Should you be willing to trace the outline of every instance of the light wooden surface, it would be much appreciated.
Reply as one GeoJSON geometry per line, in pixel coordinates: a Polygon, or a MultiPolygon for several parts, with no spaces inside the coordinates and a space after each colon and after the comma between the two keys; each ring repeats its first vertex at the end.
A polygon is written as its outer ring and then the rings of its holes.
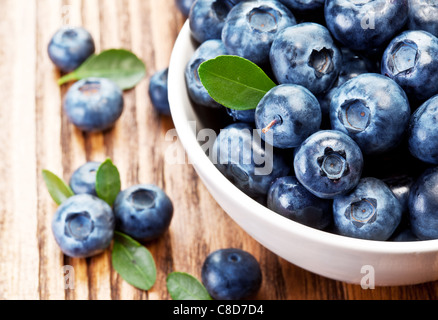
{"type": "Polygon", "coordinates": [[[438,299],[438,282],[406,287],[377,288],[370,290],[321,277],[296,267],[264,249],[233,222],[214,201],[190,165],[170,165],[164,159],[162,155],[171,141],[164,141],[165,132],[173,128],[172,119],[158,116],[152,108],[147,92],[149,78],[155,71],[168,66],[171,50],[184,19],[176,9],[172,0],[0,0],[0,299],[170,299],[164,281],[168,273],[176,270],[190,273],[199,279],[202,262],[210,251],[226,247],[239,247],[251,252],[261,263],[264,280],[257,299],[438,299]],[[147,292],[138,290],[125,283],[111,267],[110,251],[91,259],[73,259],[63,256],[55,243],[50,227],[52,216],[56,208],[45,187],[41,174],[41,169],[48,169],[68,179],[73,170],[88,160],[102,160],[110,156],[120,170],[123,188],[138,183],[155,183],[164,188],[174,202],[175,214],[169,231],[158,240],[146,245],[156,259],[158,278],[153,288],[147,292]],[[82,25],[90,31],[95,39],[98,51],[111,48],[126,48],[137,54],[147,65],[147,76],[135,89],[125,93],[125,110],[115,128],[103,134],[83,134],[73,127],[62,113],[61,102],[68,86],[59,87],[56,82],[60,75],[49,60],[46,49],[50,37],[64,23],[82,25]],[[64,265],[73,265],[75,273],[74,290],[64,290],[64,265]]]}

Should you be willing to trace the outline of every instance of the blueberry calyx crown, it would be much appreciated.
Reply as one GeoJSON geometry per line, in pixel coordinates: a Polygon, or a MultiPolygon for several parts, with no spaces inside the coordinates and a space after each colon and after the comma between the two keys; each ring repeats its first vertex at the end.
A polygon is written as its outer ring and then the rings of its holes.
{"type": "Polygon", "coordinates": [[[156,194],[154,191],[145,189],[141,189],[132,193],[129,197],[130,202],[132,203],[133,207],[139,210],[147,209],[155,207],[155,204],[156,194]]]}
{"type": "Polygon", "coordinates": [[[252,29],[262,32],[275,32],[277,29],[278,22],[278,17],[277,17],[280,13],[276,10],[270,7],[264,6],[259,7],[255,8],[250,11],[247,16],[247,20],[252,29]]]}
{"type": "Polygon", "coordinates": [[[79,241],[83,241],[87,239],[89,235],[93,232],[94,228],[94,223],[90,216],[89,212],[84,211],[84,212],[71,213],[67,216],[66,220],[65,229],[64,231],[65,235],[79,241]]]}
{"type": "Polygon", "coordinates": [[[408,40],[404,40],[397,43],[390,52],[390,56],[388,60],[388,67],[392,74],[396,76],[400,74],[407,74],[411,73],[414,69],[417,62],[420,54],[417,45],[412,41],[408,40]]]}
{"type": "Polygon", "coordinates": [[[324,47],[320,50],[312,50],[308,61],[308,65],[314,69],[315,75],[318,79],[323,77],[325,75],[330,73],[334,70],[333,57],[333,49],[328,49],[324,47]]]}
{"type": "Polygon", "coordinates": [[[349,133],[358,133],[363,131],[369,126],[371,119],[371,114],[370,109],[366,106],[366,102],[362,100],[356,99],[345,101],[341,106],[338,115],[339,120],[349,133]]]}
{"type": "Polygon", "coordinates": [[[345,212],[345,217],[351,221],[356,228],[360,228],[366,224],[370,224],[377,219],[377,200],[372,198],[365,198],[358,201],[354,202],[348,207],[345,212]]]}
{"type": "Polygon", "coordinates": [[[349,173],[349,167],[348,163],[346,159],[346,154],[344,150],[334,151],[332,148],[328,147],[324,149],[324,156],[318,157],[317,161],[320,168],[320,175],[325,176],[329,179],[334,181],[334,182],[338,181],[344,176],[349,173]]]}

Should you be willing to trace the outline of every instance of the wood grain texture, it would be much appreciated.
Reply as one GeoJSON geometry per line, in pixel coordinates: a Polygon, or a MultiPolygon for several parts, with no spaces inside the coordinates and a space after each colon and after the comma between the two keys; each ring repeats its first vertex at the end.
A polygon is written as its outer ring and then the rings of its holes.
{"type": "Polygon", "coordinates": [[[200,279],[201,264],[209,253],[219,248],[236,247],[249,251],[260,261],[264,280],[257,299],[438,299],[438,282],[413,286],[377,288],[370,290],[318,276],[293,265],[266,250],[234,223],[214,201],[190,165],[177,165],[166,163],[164,156],[165,150],[173,142],[164,140],[166,132],[174,127],[170,118],[158,116],[153,110],[147,91],[150,76],[157,70],[167,67],[173,45],[185,18],[176,10],[173,0],[0,0],[0,193],[0,299],[141,299],[162,300],[170,298],[165,285],[166,275],[173,270],[187,272],[200,279]],[[124,188],[137,183],[154,183],[165,189],[174,202],[175,212],[170,229],[163,237],[146,245],[155,258],[157,266],[157,282],[151,290],[146,292],[134,288],[122,280],[112,268],[110,250],[99,256],[87,259],[74,259],[63,256],[55,242],[50,229],[51,220],[56,208],[45,187],[41,174],[41,169],[49,169],[68,180],[74,169],[89,160],[101,161],[110,156],[119,169],[124,188]],[[96,42],[97,51],[112,48],[126,48],[137,54],[147,64],[147,76],[135,89],[125,92],[125,110],[115,128],[102,134],[83,134],[69,123],[62,111],[62,99],[69,85],[59,87],[55,82],[61,75],[48,58],[47,45],[51,36],[63,23],[82,25],[91,32],[96,42]],[[66,264],[74,267],[74,289],[65,290],[63,268],[66,264]]]}

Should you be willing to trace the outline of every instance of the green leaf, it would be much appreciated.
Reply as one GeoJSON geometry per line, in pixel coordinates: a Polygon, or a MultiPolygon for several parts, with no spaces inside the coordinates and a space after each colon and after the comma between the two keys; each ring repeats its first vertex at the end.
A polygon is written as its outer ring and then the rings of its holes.
{"type": "Polygon", "coordinates": [[[121,188],[121,184],[119,172],[116,166],[112,163],[111,159],[106,159],[99,167],[96,173],[96,192],[99,198],[107,202],[111,206],[112,206],[121,188]]]}
{"type": "Polygon", "coordinates": [[[211,97],[217,102],[231,109],[240,110],[256,109],[258,103],[269,90],[277,85],[266,75],[262,69],[252,62],[241,57],[235,56],[228,56],[224,55],[206,61],[201,64],[198,69],[199,76],[202,83],[211,97]]]}
{"type": "Polygon", "coordinates": [[[146,68],[144,64],[136,55],[129,51],[122,49],[111,49],[102,52],[97,55],[93,55],[86,60],[82,65],[72,72],[62,77],[58,80],[58,84],[61,85],[71,81],[78,80],[90,77],[94,77],[107,78],[113,81],[123,90],[131,89],[146,75],[146,68]]]}
{"type": "Polygon", "coordinates": [[[149,290],[154,284],[156,280],[156,269],[155,262],[150,252],[142,245],[127,235],[126,235],[115,230],[114,239],[114,243],[112,253],[112,266],[121,277],[127,282],[138,289],[149,290]]]}
{"type": "Polygon", "coordinates": [[[50,195],[55,202],[59,205],[68,198],[74,195],[74,193],[68,185],[59,177],[53,173],[47,170],[42,170],[42,175],[50,195]]]}
{"type": "Polygon", "coordinates": [[[186,273],[180,272],[173,272],[168,275],[166,280],[168,292],[173,300],[213,300],[202,283],[192,276],[186,273]]]}

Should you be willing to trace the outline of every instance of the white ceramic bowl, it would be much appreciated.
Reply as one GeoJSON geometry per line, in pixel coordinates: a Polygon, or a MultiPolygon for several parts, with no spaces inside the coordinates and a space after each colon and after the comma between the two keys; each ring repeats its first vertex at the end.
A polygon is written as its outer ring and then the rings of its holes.
{"type": "Polygon", "coordinates": [[[191,39],[189,26],[186,22],[180,33],[174,47],[169,68],[169,99],[173,121],[180,140],[199,176],[211,194],[228,215],[251,236],[268,249],[291,263],[309,271],[329,278],[346,282],[366,285],[364,281],[370,279],[378,286],[406,285],[438,280],[438,240],[415,242],[388,242],[364,240],[341,236],[310,228],[280,216],[247,196],[219,172],[203,151],[197,139],[197,131],[202,128],[203,122],[193,108],[186,89],[184,74],[184,69],[196,47],[191,39]],[[197,129],[189,124],[196,120],[197,129]]]}

